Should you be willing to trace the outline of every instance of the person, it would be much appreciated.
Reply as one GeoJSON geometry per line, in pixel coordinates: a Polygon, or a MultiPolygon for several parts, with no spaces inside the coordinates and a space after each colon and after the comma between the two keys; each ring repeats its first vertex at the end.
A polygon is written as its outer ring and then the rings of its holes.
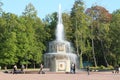
{"type": "Polygon", "coordinates": [[[90,75],[90,69],[88,65],[87,68],[86,67],[88,75],[90,75]]]}
{"type": "Polygon", "coordinates": [[[119,73],[119,66],[116,66],[115,69],[115,73],[119,73]]]}
{"type": "Polygon", "coordinates": [[[24,68],[25,68],[23,64],[21,67],[21,72],[24,73],[24,68]]]}
{"type": "Polygon", "coordinates": [[[0,69],[1,71],[1,67],[0,65],[0,69]]]}
{"type": "Polygon", "coordinates": [[[17,73],[17,67],[18,66],[14,65],[13,70],[13,74],[17,73]]]}
{"type": "Polygon", "coordinates": [[[43,75],[43,64],[41,62],[40,67],[39,74],[42,73],[43,75]]]}
{"type": "Polygon", "coordinates": [[[118,69],[119,71],[120,73],[120,65],[118,69]]]}
{"type": "Polygon", "coordinates": [[[74,73],[75,75],[75,64],[73,62],[71,65],[71,73],[74,73]]]}
{"type": "Polygon", "coordinates": [[[112,72],[113,73],[117,72],[116,71],[116,67],[114,65],[112,72]]]}

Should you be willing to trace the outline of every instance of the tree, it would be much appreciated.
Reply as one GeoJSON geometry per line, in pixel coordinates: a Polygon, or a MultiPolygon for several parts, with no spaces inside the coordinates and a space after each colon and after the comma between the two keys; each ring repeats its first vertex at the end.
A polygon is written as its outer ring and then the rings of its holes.
{"type": "Polygon", "coordinates": [[[85,13],[84,12],[84,2],[81,0],[76,0],[73,6],[71,13],[71,19],[73,24],[72,27],[74,35],[73,33],[74,38],[73,36],[73,41],[74,41],[77,52],[77,53],[80,57],[80,67],[83,68],[83,58],[82,60],[83,52],[84,54],[87,50],[87,45],[88,47],[87,41],[87,37],[89,36],[87,36],[89,32],[88,29],[88,25],[86,19],[87,21],[87,17],[85,13]]]}
{"type": "MultiPolygon", "coordinates": [[[[109,27],[111,18],[111,14],[103,7],[99,6],[92,6],[91,8],[87,9],[86,13],[90,16],[91,16],[91,22],[90,20],[91,24],[91,32],[92,34],[90,35],[94,37],[91,37],[93,49],[93,54],[95,65],[96,67],[97,65],[97,63],[95,57],[94,48],[96,47],[94,43],[94,42],[97,43],[95,42],[100,42],[101,48],[103,50],[101,50],[104,56],[104,59],[107,67],[109,65],[107,60],[105,52],[106,53],[108,53],[104,51],[106,51],[106,48],[107,50],[109,46],[109,42],[108,39],[109,41],[108,35],[109,31],[109,27]],[[105,43],[106,42],[106,44],[102,44],[105,43]]],[[[99,53],[99,51],[98,49],[96,53],[99,53]]],[[[97,47],[99,47],[98,45],[97,47]]]]}
{"type": "Polygon", "coordinates": [[[35,32],[34,26],[35,24],[35,20],[37,19],[37,15],[36,11],[34,7],[30,2],[26,7],[24,13],[23,11],[23,16],[21,16],[21,20],[22,18],[21,22],[22,20],[25,21],[21,23],[25,26],[25,33],[23,35],[25,36],[23,37],[26,44],[22,46],[24,46],[25,54],[24,58],[25,56],[24,60],[25,58],[26,64],[27,67],[28,63],[32,63],[30,62],[33,61],[35,67],[35,64],[36,60],[34,60],[35,58],[34,54],[36,54],[38,57],[42,55],[39,54],[38,56],[37,52],[34,51],[38,51],[34,49],[37,49],[36,43],[36,39],[35,35],[36,37],[35,32]]]}
{"type": "Polygon", "coordinates": [[[35,30],[36,43],[37,49],[36,47],[37,51],[37,54],[40,55],[40,57],[39,55],[40,59],[39,58],[38,59],[36,54],[36,58],[38,60],[34,60],[38,63],[39,63],[43,61],[43,60],[42,56],[43,58],[42,54],[44,54],[47,49],[47,47],[46,49],[47,45],[50,35],[48,31],[48,27],[45,26],[43,22],[42,24],[42,22],[38,17],[35,21],[35,26],[34,24],[35,30]]]}
{"type": "Polygon", "coordinates": [[[65,29],[64,32],[65,30],[65,35],[67,40],[72,41],[71,38],[72,40],[72,30],[71,26],[72,26],[70,18],[71,18],[69,14],[67,13],[63,13],[62,16],[64,28],[65,29]]]}
{"type": "Polygon", "coordinates": [[[0,23],[0,31],[1,29],[0,34],[1,34],[0,37],[1,35],[0,41],[0,45],[1,43],[0,48],[0,52],[1,50],[0,54],[1,58],[0,59],[0,64],[4,65],[5,66],[12,65],[16,63],[17,61],[16,52],[17,48],[16,44],[17,40],[15,30],[16,24],[17,26],[17,20],[16,22],[17,16],[16,15],[9,13],[2,13],[2,17],[0,19],[1,20],[0,23]]]}
{"type": "Polygon", "coordinates": [[[24,16],[29,16],[27,17],[35,18],[37,15],[37,11],[36,11],[34,6],[30,3],[26,6],[26,7],[23,13],[24,16]]]}
{"type": "Polygon", "coordinates": [[[112,61],[112,65],[116,65],[120,64],[120,48],[119,50],[120,44],[120,37],[118,37],[120,34],[120,30],[119,32],[120,26],[119,22],[120,24],[120,9],[117,10],[112,13],[112,20],[110,25],[110,29],[109,36],[111,39],[111,44],[110,48],[111,54],[110,53],[111,57],[109,60],[111,63],[112,61]]]}
{"type": "Polygon", "coordinates": [[[37,12],[32,4],[31,3],[27,5],[24,12],[23,11],[23,16],[20,17],[22,17],[24,21],[22,22],[25,26],[25,30],[26,42],[26,49],[27,47],[26,52],[26,60],[33,64],[34,64],[34,68],[35,68],[35,64],[40,64],[38,63],[42,62],[42,55],[44,51],[45,53],[46,48],[45,44],[47,39],[49,35],[47,31],[44,29],[46,29],[44,24],[42,23],[41,19],[37,17],[37,13],[35,12],[37,12]]]}
{"type": "Polygon", "coordinates": [[[51,41],[55,39],[55,31],[58,19],[57,21],[58,17],[57,19],[57,12],[53,12],[55,13],[49,14],[47,15],[44,20],[44,23],[48,32],[50,40],[49,38],[49,41],[51,41]]]}

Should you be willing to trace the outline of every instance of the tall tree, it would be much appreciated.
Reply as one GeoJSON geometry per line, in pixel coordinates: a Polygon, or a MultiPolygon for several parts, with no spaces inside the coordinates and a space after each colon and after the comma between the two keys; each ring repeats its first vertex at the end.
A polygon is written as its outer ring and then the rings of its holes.
{"type": "Polygon", "coordinates": [[[34,68],[36,63],[37,63],[37,64],[41,62],[42,62],[43,58],[42,60],[42,54],[45,52],[46,48],[45,44],[47,39],[49,35],[47,31],[44,29],[46,29],[44,24],[42,23],[41,19],[37,17],[37,12],[32,4],[31,3],[27,5],[24,12],[23,13],[22,19],[23,18],[25,20],[23,24],[24,24],[26,28],[25,30],[27,38],[26,36],[26,38],[28,47],[27,48],[27,54],[26,52],[27,59],[26,57],[27,61],[31,61],[32,64],[34,64],[34,68]]]}
{"type": "MultiPolygon", "coordinates": [[[[38,54],[40,55],[37,55],[37,52],[33,52],[37,50],[35,50],[36,46],[36,42],[35,39],[36,41],[35,34],[35,28],[34,30],[35,21],[37,17],[37,12],[34,7],[30,2],[26,7],[24,12],[23,13],[22,17],[21,15],[21,20],[22,18],[24,22],[22,22],[25,27],[25,34],[22,35],[24,35],[24,39],[26,39],[23,41],[27,41],[25,43],[27,44],[24,45],[25,51],[25,60],[27,63],[28,65],[29,61],[30,63],[32,59],[33,61],[34,62],[35,62],[34,59],[36,58],[33,58],[35,53],[38,57],[42,55],[38,54]]],[[[35,63],[34,64],[35,66],[35,63]]]]}
{"type": "Polygon", "coordinates": [[[120,9],[117,10],[112,13],[112,19],[110,27],[110,31],[109,36],[111,39],[111,44],[110,48],[111,52],[111,59],[108,60],[111,61],[113,65],[117,65],[120,64],[120,48],[119,50],[120,44],[120,37],[118,37],[120,34],[120,30],[119,32],[120,26],[120,9]]]}
{"type": "Polygon", "coordinates": [[[17,24],[17,20],[16,22],[17,16],[16,15],[9,13],[2,13],[2,16],[0,20],[0,31],[1,29],[0,34],[0,38],[1,36],[0,41],[0,45],[1,43],[0,48],[0,52],[1,50],[0,55],[1,59],[0,57],[0,63],[3,65],[7,66],[8,65],[12,65],[16,63],[17,62],[16,53],[17,48],[16,45],[17,40],[16,37],[15,28],[17,24]]]}
{"type": "MultiPolygon", "coordinates": [[[[103,56],[107,67],[109,65],[107,60],[105,52],[106,53],[107,53],[106,50],[107,49],[109,45],[107,43],[108,41],[106,40],[110,39],[108,37],[109,28],[111,17],[111,16],[107,10],[103,7],[99,6],[92,6],[91,8],[87,9],[86,13],[90,16],[91,16],[91,28],[92,36],[94,37],[91,37],[93,49],[93,54],[95,65],[96,67],[97,65],[97,61],[96,63],[94,50],[96,47],[100,47],[95,45],[97,44],[93,44],[95,43],[98,42],[96,43],[100,42],[101,48],[101,50],[104,56],[103,56]],[[106,44],[102,44],[105,43],[106,42],[106,44]]],[[[98,49],[96,53],[99,53],[99,51],[98,49]]]]}
{"type": "Polygon", "coordinates": [[[84,12],[84,8],[85,10],[84,6],[84,2],[81,0],[76,0],[73,6],[71,13],[71,19],[73,24],[72,27],[74,35],[73,33],[74,38],[73,36],[73,41],[74,41],[77,52],[77,53],[80,57],[80,67],[83,68],[83,58],[82,60],[83,53],[85,53],[87,49],[87,44],[86,44],[89,31],[88,30],[88,25],[86,19],[87,21],[87,17],[85,13],[84,12]]]}
{"type": "Polygon", "coordinates": [[[35,18],[37,15],[37,11],[36,11],[34,6],[32,5],[34,4],[29,3],[26,7],[23,13],[24,16],[29,16],[27,17],[35,18]]]}
{"type": "Polygon", "coordinates": [[[58,19],[57,16],[57,12],[53,12],[55,13],[49,14],[47,15],[44,20],[44,23],[47,29],[49,34],[50,34],[49,37],[51,41],[55,39],[55,31],[58,19]]]}
{"type": "Polygon", "coordinates": [[[71,34],[72,30],[71,26],[72,26],[70,18],[71,18],[69,14],[67,13],[63,13],[62,15],[63,23],[65,31],[65,38],[70,41],[73,41],[71,40],[72,38],[72,32],[71,34]]]}

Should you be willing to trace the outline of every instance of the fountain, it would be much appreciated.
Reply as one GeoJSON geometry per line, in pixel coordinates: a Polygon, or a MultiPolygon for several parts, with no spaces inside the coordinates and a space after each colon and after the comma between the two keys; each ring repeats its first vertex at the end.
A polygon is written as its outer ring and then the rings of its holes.
{"type": "Polygon", "coordinates": [[[70,72],[71,63],[75,63],[76,65],[77,70],[79,67],[79,61],[78,57],[74,52],[73,54],[73,50],[71,46],[70,42],[66,41],[65,38],[64,31],[64,27],[62,23],[62,16],[61,9],[61,5],[59,5],[58,21],[56,29],[56,40],[51,42],[49,42],[49,48],[48,53],[45,53],[44,56],[44,67],[46,68],[50,68],[50,71],[55,72],[70,72]]]}

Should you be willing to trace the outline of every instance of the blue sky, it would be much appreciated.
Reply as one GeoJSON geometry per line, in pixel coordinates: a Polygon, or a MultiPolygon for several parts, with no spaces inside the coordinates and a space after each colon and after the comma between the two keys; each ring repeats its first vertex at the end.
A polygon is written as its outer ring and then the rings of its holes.
{"type": "MultiPolygon", "coordinates": [[[[30,3],[32,3],[37,11],[38,15],[40,18],[44,18],[47,14],[51,14],[53,12],[58,11],[58,8],[59,2],[62,6],[62,11],[65,12],[70,12],[71,9],[73,5],[75,0],[0,0],[2,2],[3,2],[4,5],[2,7],[3,11],[8,12],[14,13],[18,15],[21,15],[24,10],[27,4],[28,5],[30,3]]],[[[117,9],[120,9],[120,1],[118,0],[83,0],[85,3],[85,8],[90,8],[91,6],[96,4],[104,7],[111,13],[117,9]]]]}

